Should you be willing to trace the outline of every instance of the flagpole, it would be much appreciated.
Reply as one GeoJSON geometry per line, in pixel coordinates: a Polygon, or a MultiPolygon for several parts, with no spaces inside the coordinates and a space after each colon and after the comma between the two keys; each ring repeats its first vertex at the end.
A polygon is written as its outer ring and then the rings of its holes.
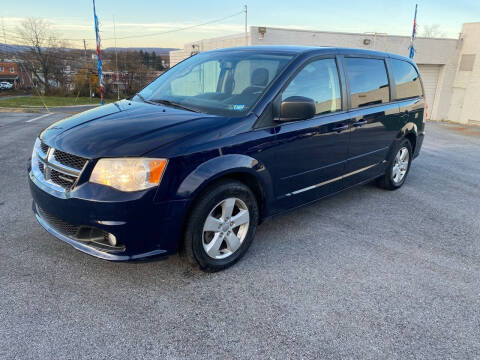
{"type": "Polygon", "coordinates": [[[96,16],[95,0],[93,0],[93,4],[94,20],[96,40],[97,62],[97,66],[99,82],[100,102],[101,105],[105,104],[104,103],[104,99],[103,95],[104,91],[103,78],[102,66],[101,49],[101,41],[99,31],[99,23],[97,15],[96,16]]]}
{"type": "Polygon", "coordinates": [[[409,57],[413,59],[415,53],[414,42],[416,34],[416,30],[417,26],[416,21],[417,16],[417,12],[418,4],[416,4],[415,9],[414,19],[413,23],[413,27],[410,45],[409,50],[410,48],[409,57]]]}

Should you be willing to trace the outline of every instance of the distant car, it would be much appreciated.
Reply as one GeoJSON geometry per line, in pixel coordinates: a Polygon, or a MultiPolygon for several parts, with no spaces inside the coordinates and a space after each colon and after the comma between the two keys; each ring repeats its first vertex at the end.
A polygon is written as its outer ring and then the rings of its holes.
{"type": "Polygon", "coordinates": [[[13,88],[13,84],[12,84],[8,82],[0,82],[0,89],[4,89],[6,90],[11,89],[13,88]]]}
{"type": "Polygon", "coordinates": [[[173,253],[179,250],[204,270],[215,271],[231,265],[242,256],[253,241],[258,224],[267,218],[374,179],[384,189],[395,190],[404,184],[413,158],[419,155],[424,136],[424,93],[417,67],[411,59],[391,54],[355,49],[302,47],[260,47],[254,46],[204,52],[188,58],[159,77],[130,100],[125,100],[82,113],[56,123],[41,132],[34,145],[29,173],[34,212],[40,224],[53,235],[86,253],[109,260],[128,260],[173,253]]]}

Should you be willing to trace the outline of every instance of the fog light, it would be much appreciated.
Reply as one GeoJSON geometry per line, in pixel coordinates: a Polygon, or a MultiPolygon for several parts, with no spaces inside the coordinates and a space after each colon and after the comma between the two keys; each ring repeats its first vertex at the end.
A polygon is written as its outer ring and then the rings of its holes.
{"type": "Polygon", "coordinates": [[[116,235],[111,234],[110,232],[108,235],[108,241],[111,246],[116,246],[117,242],[117,240],[115,236],[116,235]]]}

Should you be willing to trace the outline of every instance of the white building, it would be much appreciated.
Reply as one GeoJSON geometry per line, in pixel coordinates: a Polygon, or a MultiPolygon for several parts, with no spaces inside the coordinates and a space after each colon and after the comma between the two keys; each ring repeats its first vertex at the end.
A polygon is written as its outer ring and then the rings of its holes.
{"type": "MultiPolygon", "coordinates": [[[[480,56],[480,22],[464,24],[458,39],[434,38],[416,38],[415,43],[416,52],[415,60],[418,65],[424,84],[427,104],[429,105],[429,117],[434,120],[449,120],[462,123],[480,124],[480,60],[476,60],[476,56],[480,56]]],[[[408,56],[410,41],[409,37],[375,33],[349,33],[314,31],[298,30],[264,27],[250,27],[248,33],[202,40],[186,44],[183,49],[170,52],[170,65],[173,66],[180,61],[198,52],[221,48],[249,45],[292,45],[331,46],[372,49],[408,56]]]]}

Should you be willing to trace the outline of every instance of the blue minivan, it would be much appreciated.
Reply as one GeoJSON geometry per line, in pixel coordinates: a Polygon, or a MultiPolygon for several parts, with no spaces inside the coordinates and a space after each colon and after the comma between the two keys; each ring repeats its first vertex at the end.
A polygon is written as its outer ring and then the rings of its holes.
{"type": "Polygon", "coordinates": [[[412,161],[419,153],[424,135],[424,91],[417,67],[411,59],[392,54],[356,49],[325,47],[256,46],[209,51],[190,57],[163,74],[132,98],[81,113],[55,123],[41,132],[34,145],[29,173],[34,212],[39,223],[51,234],[84,252],[108,260],[129,260],[179,252],[206,271],[216,271],[231,265],[245,253],[253,240],[258,224],[270,217],[375,179],[380,187],[394,191],[404,184],[412,161]]]}

